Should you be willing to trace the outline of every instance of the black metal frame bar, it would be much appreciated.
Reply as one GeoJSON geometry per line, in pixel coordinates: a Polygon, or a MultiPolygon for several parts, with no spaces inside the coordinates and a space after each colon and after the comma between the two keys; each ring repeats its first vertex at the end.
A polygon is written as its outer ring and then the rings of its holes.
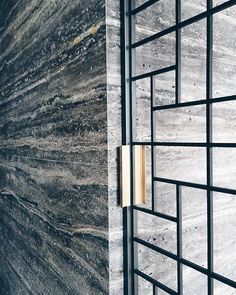
{"type": "Polygon", "coordinates": [[[153,295],[158,294],[158,288],[169,294],[181,295],[183,292],[183,287],[182,266],[185,265],[207,276],[208,278],[208,295],[213,295],[213,280],[217,280],[236,289],[236,282],[213,271],[213,192],[218,192],[236,195],[236,190],[223,187],[217,187],[213,186],[213,179],[212,172],[213,168],[212,155],[212,148],[216,147],[223,148],[236,148],[236,143],[212,142],[212,104],[236,100],[236,95],[212,98],[212,69],[213,35],[213,15],[222,11],[236,4],[236,0],[229,0],[215,7],[212,6],[212,0],[207,0],[207,9],[202,13],[181,22],[181,0],[175,0],[176,10],[176,24],[164,30],[142,40],[134,43],[135,27],[134,20],[134,16],[160,0],[150,0],[135,8],[135,0],[121,0],[122,12],[122,52],[121,56],[122,68],[122,90],[123,104],[122,108],[123,116],[122,124],[123,132],[123,143],[131,145],[131,204],[130,208],[124,209],[124,225],[125,223],[124,235],[125,295],[134,295],[138,294],[138,288],[137,277],[141,277],[150,283],[153,287],[153,295]],[[207,37],[206,52],[206,98],[188,102],[181,102],[181,29],[206,18],[207,27],[206,32],[207,37]],[[182,257],[182,208],[181,187],[188,187],[205,190],[207,194],[207,266],[206,268],[196,264],[182,257]],[[206,105],[206,142],[156,142],[155,137],[156,124],[154,112],[162,110],[173,110],[177,108],[194,106],[198,105],[206,105]],[[206,149],[206,173],[207,175],[205,184],[195,183],[172,179],[157,177],[155,172],[156,168],[155,154],[154,149],[155,146],[192,147],[200,147],[206,149]],[[135,76],[135,56],[134,52],[135,48],[139,47],[173,32],[175,32],[176,36],[175,64],[168,67],[135,76]],[[177,250],[176,254],[170,252],[137,237],[137,212],[142,212],[177,223],[177,250]],[[133,199],[134,191],[134,177],[133,173],[134,169],[133,150],[133,145],[148,145],[151,149],[151,155],[152,169],[151,173],[152,181],[152,208],[148,209],[143,207],[136,206],[133,199]],[[139,270],[137,260],[137,248],[139,244],[174,260],[177,264],[177,291],[171,289],[165,285],[139,270]],[[135,122],[134,118],[135,110],[135,97],[134,82],[146,78],[150,78],[150,90],[151,106],[150,110],[151,124],[151,142],[138,142],[135,137],[135,122]],[[171,71],[175,71],[176,96],[174,104],[154,106],[155,92],[155,76],[171,71]],[[161,182],[175,185],[176,189],[176,217],[157,212],[155,194],[155,182],[161,182]]]}
{"type": "MultiPolygon", "coordinates": [[[[176,104],[172,104],[157,106],[153,107],[153,111],[156,111],[166,109],[172,109],[185,107],[192,106],[200,105],[204,105],[206,104],[206,100],[205,99],[203,100],[198,100],[187,102],[183,102],[176,104]]],[[[236,95],[231,95],[233,96],[219,97],[211,99],[208,99],[208,103],[210,104],[224,102],[231,101],[236,99],[236,95]]]]}
{"type": "MultiPolygon", "coordinates": [[[[212,106],[209,102],[210,99],[212,99],[212,78],[213,40],[213,28],[212,13],[207,13],[207,49],[206,86],[206,144],[207,142],[206,151],[206,156],[207,178],[207,254],[208,276],[208,295],[213,295],[213,279],[212,275],[213,269],[213,193],[211,187],[213,182],[213,178],[212,174],[213,170],[212,153],[212,149],[210,145],[212,141],[212,106]]],[[[212,0],[207,0],[207,12],[209,12],[212,10],[212,0]]]]}
{"type": "Polygon", "coordinates": [[[188,147],[207,147],[211,148],[215,147],[226,148],[234,148],[236,147],[236,143],[220,143],[222,142],[217,143],[209,142],[210,143],[204,142],[133,142],[133,144],[137,145],[141,145],[162,146],[174,146],[179,147],[177,146],[188,147]]]}

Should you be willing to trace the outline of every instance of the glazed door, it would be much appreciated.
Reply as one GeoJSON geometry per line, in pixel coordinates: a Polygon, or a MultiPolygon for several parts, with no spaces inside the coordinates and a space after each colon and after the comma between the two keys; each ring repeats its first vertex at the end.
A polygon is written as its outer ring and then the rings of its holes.
{"type": "Polygon", "coordinates": [[[236,5],[236,1],[208,0],[123,0],[122,42],[123,92],[123,143],[131,146],[131,196],[134,195],[134,170],[135,162],[133,153],[135,145],[145,145],[146,151],[147,203],[142,205],[136,205],[132,197],[131,207],[124,209],[125,233],[125,284],[126,294],[153,295],[171,294],[202,295],[227,295],[236,294],[236,138],[236,5]]]}

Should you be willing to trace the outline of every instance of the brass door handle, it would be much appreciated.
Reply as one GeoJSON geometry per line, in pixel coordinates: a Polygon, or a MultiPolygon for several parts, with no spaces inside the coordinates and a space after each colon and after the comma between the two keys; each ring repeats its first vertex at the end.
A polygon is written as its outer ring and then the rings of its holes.
{"type": "MultiPolygon", "coordinates": [[[[145,145],[134,145],[133,148],[133,181],[134,185],[133,189],[134,195],[134,206],[146,202],[146,149],[145,145]]],[[[131,205],[131,160],[130,145],[122,145],[120,148],[120,170],[121,176],[120,174],[121,185],[120,190],[121,188],[121,207],[123,208],[131,205]]]]}

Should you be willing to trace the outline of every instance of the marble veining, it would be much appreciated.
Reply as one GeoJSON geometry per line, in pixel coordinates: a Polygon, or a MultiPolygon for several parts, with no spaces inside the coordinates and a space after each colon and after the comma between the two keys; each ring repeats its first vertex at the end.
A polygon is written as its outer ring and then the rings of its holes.
{"type": "Polygon", "coordinates": [[[18,1],[1,0],[0,5],[0,212],[0,294],[8,295],[29,294],[108,294],[109,277],[108,248],[108,195],[107,172],[107,130],[105,22],[105,4],[103,0],[81,1],[28,0],[18,1]]]}

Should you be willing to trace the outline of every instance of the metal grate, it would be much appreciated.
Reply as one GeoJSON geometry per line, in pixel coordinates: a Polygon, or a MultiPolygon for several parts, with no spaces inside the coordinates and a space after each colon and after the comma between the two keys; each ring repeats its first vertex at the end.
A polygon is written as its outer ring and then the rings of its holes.
{"type": "MultiPolygon", "coordinates": [[[[208,282],[208,295],[213,295],[213,280],[216,280],[236,289],[236,282],[215,272],[213,268],[213,192],[229,193],[235,195],[236,190],[230,188],[213,186],[213,178],[212,173],[213,169],[212,150],[213,147],[227,148],[236,148],[236,143],[214,143],[212,139],[212,104],[220,102],[231,101],[236,99],[236,95],[213,98],[212,95],[213,25],[213,16],[218,13],[236,4],[235,0],[228,1],[215,7],[212,6],[212,0],[207,0],[207,8],[204,12],[181,22],[181,0],[175,0],[175,9],[176,21],[175,25],[136,42],[134,36],[135,32],[134,27],[134,19],[136,14],[155,4],[159,0],[150,0],[135,8],[134,0],[122,0],[122,37],[123,45],[122,49],[123,81],[123,143],[133,145],[150,145],[151,154],[152,199],[152,207],[149,209],[142,207],[134,206],[131,200],[131,208],[124,209],[124,221],[127,226],[125,229],[125,294],[138,294],[138,288],[137,277],[140,277],[149,282],[153,287],[153,294],[158,294],[158,288],[164,291],[168,294],[183,294],[183,266],[187,266],[207,276],[208,282]],[[206,33],[207,40],[206,49],[206,99],[185,102],[181,102],[181,29],[205,18],[207,24],[206,33]],[[182,257],[182,212],[181,187],[188,187],[206,190],[207,196],[207,267],[205,268],[182,257]],[[206,105],[206,111],[205,117],[206,121],[206,138],[205,142],[171,142],[155,141],[155,127],[154,113],[161,110],[195,106],[198,105],[206,105]],[[155,176],[155,153],[154,148],[157,146],[190,147],[201,147],[206,149],[206,184],[202,184],[158,177],[155,176]],[[134,54],[134,50],[152,41],[174,32],[175,34],[175,64],[168,67],[137,75],[134,75],[135,59],[134,54]],[[137,212],[139,211],[174,222],[177,226],[177,250],[176,254],[161,248],[137,237],[137,212]],[[139,270],[137,263],[137,244],[142,245],[170,258],[177,262],[177,291],[171,289],[165,285],[139,270]],[[151,107],[150,111],[151,125],[151,138],[150,142],[135,141],[133,121],[135,94],[133,82],[145,78],[150,79],[151,99],[151,107]],[[173,71],[175,72],[175,102],[171,104],[155,106],[153,102],[154,98],[155,84],[154,76],[173,71]],[[156,204],[154,186],[155,181],[175,185],[176,189],[176,217],[161,213],[156,211],[156,204]]],[[[131,147],[131,176],[133,171],[133,156],[131,147]]],[[[131,195],[133,195],[133,175],[131,181],[131,195]]]]}

